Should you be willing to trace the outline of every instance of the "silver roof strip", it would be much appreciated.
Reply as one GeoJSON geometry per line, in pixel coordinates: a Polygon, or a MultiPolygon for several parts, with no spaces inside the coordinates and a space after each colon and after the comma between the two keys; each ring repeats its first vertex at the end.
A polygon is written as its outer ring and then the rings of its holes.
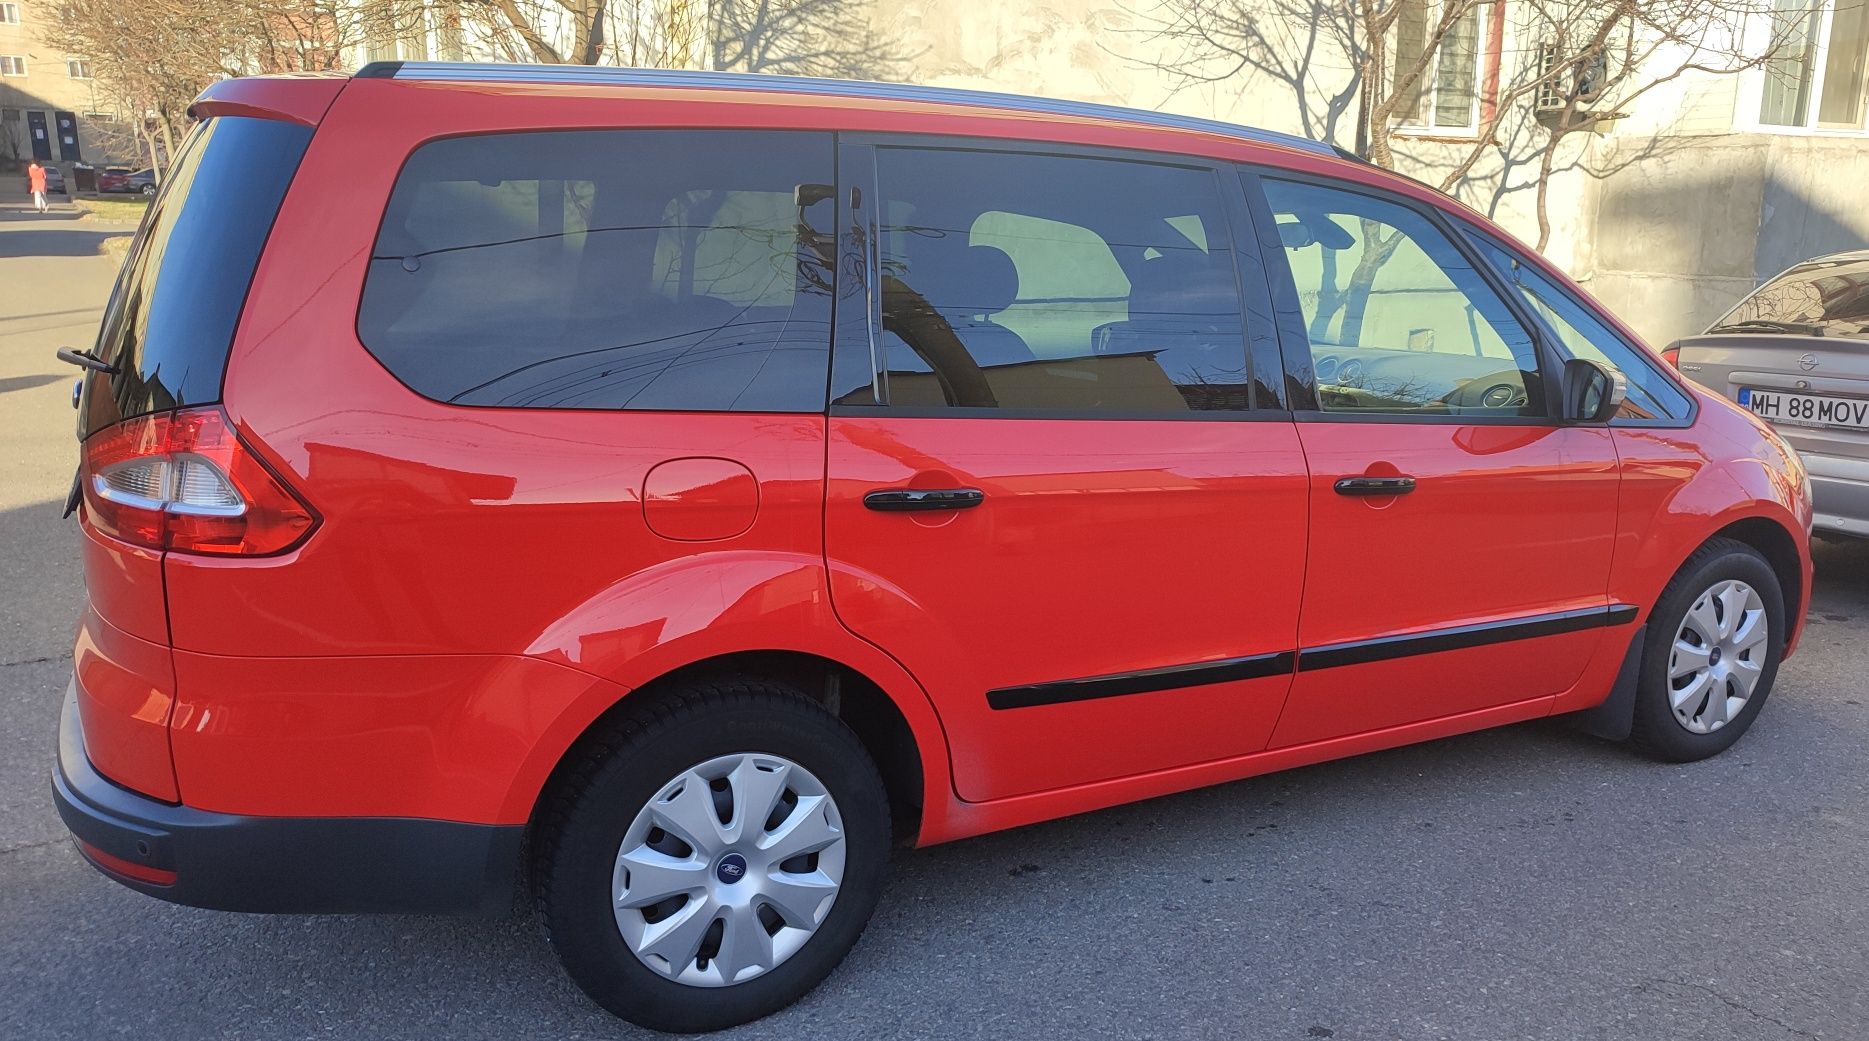
{"type": "MultiPolygon", "coordinates": [[[[1327,155],[1343,154],[1333,146],[1295,136],[1220,121],[1125,107],[964,89],[795,76],[597,66],[419,62],[406,62],[394,67],[393,78],[432,81],[477,82],[614,84],[631,86],[766,91],[886,100],[956,104],[1049,115],[1105,119],[1219,135],[1327,155]]],[[[363,69],[360,76],[383,75],[388,65],[363,69]]]]}

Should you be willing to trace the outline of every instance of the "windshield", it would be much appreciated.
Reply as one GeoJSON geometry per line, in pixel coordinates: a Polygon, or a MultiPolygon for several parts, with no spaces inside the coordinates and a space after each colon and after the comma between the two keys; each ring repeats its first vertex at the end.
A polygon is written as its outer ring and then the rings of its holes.
{"type": "Polygon", "coordinates": [[[1841,337],[1869,339],[1869,256],[1855,255],[1807,262],[1793,268],[1761,286],[1708,330],[1709,334],[1731,332],[1841,337]]]}

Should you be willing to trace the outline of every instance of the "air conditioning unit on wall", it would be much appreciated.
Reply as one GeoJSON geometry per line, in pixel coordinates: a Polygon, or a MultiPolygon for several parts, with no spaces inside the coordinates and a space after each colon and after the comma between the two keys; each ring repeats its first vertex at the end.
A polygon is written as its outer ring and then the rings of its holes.
{"type": "Polygon", "coordinates": [[[1541,124],[1554,129],[1567,120],[1571,127],[1586,126],[1595,133],[1606,133],[1612,123],[1627,114],[1599,107],[1610,79],[1612,57],[1624,49],[1613,35],[1590,60],[1570,64],[1560,44],[1555,41],[1545,41],[1538,44],[1534,53],[1540,80],[1533,97],[1534,116],[1541,124]]]}

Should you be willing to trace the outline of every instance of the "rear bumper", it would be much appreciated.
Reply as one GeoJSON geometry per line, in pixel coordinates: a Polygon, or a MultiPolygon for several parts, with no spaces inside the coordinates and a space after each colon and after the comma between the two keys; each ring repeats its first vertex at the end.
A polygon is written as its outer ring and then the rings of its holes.
{"type": "Polygon", "coordinates": [[[1818,530],[1869,538],[1869,460],[1809,452],[1800,452],[1811,481],[1814,510],[1814,528],[1818,530]]]}
{"type": "Polygon", "coordinates": [[[85,755],[74,681],[68,690],[61,719],[53,792],[58,811],[86,857],[97,869],[129,888],[176,903],[219,910],[294,913],[499,913],[512,907],[524,833],[522,825],[482,825],[413,818],[286,818],[214,813],[158,801],[123,789],[97,773],[85,755]]]}

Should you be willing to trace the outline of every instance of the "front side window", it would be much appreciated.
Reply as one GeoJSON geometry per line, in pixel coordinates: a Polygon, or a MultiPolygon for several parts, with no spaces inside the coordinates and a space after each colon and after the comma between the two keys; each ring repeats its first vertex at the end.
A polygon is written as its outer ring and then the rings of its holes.
{"type": "Polygon", "coordinates": [[[68,78],[87,80],[93,78],[89,60],[68,60],[68,78]]]}
{"type": "Polygon", "coordinates": [[[1233,257],[1216,177],[1212,171],[1123,161],[1023,154],[878,148],[877,169],[882,200],[880,238],[880,333],[886,402],[893,406],[1022,409],[1168,414],[1249,408],[1240,303],[1233,257]]]}
{"type": "Polygon", "coordinates": [[[21,20],[17,3],[6,2],[0,4],[0,24],[19,24],[21,20]]]}
{"type": "Polygon", "coordinates": [[[359,339],[413,390],[445,403],[507,407],[724,411],[819,411],[823,407],[829,351],[832,145],[828,135],[812,133],[632,130],[499,134],[432,141],[412,154],[393,191],[374,251],[358,319],[359,339]]]}
{"type": "Polygon", "coordinates": [[[1590,360],[1622,374],[1627,382],[1627,398],[1612,423],[1686,419],[1691,407],[1687,396],[1665,376],[1660,373],[1640,348],[1626,341],[1585,304],[1535,268],[1518,260],[1509,250],[1487,238],[1474,236],[1474,240],[1552,330],[1565,357],[1590,360]]]}
{"type": "Polygon", "coordinates": [[[1358,193],[1320,186],[1267,179],[1264,184],[1306,323],[1321,408],[1327,412],[1536,418],[1545,414],[1536,352],[1530,335],[1453,242],[1421,214],[1405,206],[1358,193]]]}
{"type": "Polygon", "coordinates": [[[1711,327],[1709,333],[1738,332],[1761,334],[1782,333],[1869,340],[1869,255],[1859,254],[1848,257],[1811,261],[1799,265],[1767,282],[1711,327]]]}
{"type": "Polygon", "coordinates": [[[24,56],[0,55],[0,76],[9,76],[18,77],[26,75],[26,62],[24,56]]]}

